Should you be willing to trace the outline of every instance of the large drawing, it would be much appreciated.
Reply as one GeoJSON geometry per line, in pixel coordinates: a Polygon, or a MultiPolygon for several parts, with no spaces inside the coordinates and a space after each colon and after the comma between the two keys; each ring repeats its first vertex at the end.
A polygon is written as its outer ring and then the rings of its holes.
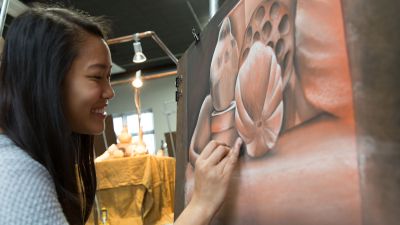
{"type": "Polygon", "coordinates": [[[341,1],[320,0],[242,0],[225,7],[226,14],[215,18],[204,32],[200,43],[189,49],[181,63],[180,67],[186,78],[187,104],[187,140],[184,187],[186,203],[190,200],[193,186],[193,172],[196,159],[206,144],[212,139],[231,145],[239,135],[244,141],[238,167],[233,178],[226,201],[211,224],[309,224],[361,224],[361,198],[356,146],[352,86],[341,1]]]}

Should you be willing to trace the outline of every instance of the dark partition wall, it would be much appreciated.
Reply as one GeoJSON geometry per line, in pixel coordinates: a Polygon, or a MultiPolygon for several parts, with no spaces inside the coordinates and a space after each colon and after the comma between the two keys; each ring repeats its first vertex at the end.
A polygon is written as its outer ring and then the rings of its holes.
{"type": "Polygon", "coordinates": [[[400,88],[400,1],[343,0],[343,9],[345,17],[346,34],[349,52],[353,82],[353,89],[355,104],[355,113],[357,136],[357,142],[360,172],[363,209],[363,224],[398,224],[400,220],[400,88]]]}
{"type": "Polygon", "coordinates": [[[191,197],[194,183],[193,176],[195,162],[205,145],[211,140],[218,140],[230,146],[237,137],[241,137],[244,143],[225,203],[213,220],[212,224],[393,224],[399,219],[400,162],[399,157],[400,117],[397,111],[400,107],[398,86],[399,52],[398,3],[388,3],[375,1],[267,0],[243,0],[239,1],[226,1],[222,7],[200,36],[200,42],[191,46],[179,62],[178,73],[184,77],[179,89],[183,92],[178,104],[177,165],[176,207],[175,216],[179,215],[191,197]]]}

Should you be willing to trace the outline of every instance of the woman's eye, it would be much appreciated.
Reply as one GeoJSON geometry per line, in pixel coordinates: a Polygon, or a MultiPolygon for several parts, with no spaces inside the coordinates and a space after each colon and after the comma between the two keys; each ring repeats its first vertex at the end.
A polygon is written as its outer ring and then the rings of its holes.
{"type": "Polygon", "coordinates": [[[91,79],[98,80],[100,80],[104,77],[100,76],[90,76],[91,79]]]}

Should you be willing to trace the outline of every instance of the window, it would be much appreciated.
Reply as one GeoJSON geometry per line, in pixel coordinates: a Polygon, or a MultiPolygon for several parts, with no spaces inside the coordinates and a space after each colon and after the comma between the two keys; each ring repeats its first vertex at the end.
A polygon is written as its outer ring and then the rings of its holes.
{"type": "MultiPolygon", "coordinates": [[[[122,131],[124,125],[128,126],[128,132],[132,135],[132,139],[137,142],[138,138],[138,114],[132,113],[127,113],[125,114],[117,114],[113,115],[114,131],[117,137],[122,131]]],[[[143,140],[145,143],[150,154],[156,154],[155,138],[154,125],[154,121],[153,112],[150,110],[141,113],[141,122],[143,133],[143,140]]]]}

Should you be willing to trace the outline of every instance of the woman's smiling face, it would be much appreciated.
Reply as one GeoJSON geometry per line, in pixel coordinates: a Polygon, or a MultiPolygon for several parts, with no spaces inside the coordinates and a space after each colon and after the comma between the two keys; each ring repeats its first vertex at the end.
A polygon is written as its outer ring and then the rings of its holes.
{"type": "Polygon", "coordinates": [[[105,127],[104,123],[106,115],[105,110],[108,104],[108,100],[114,97],[114,92],[110,84],[111,58],[109,49],[106,43],[102,38],[85,33],[84,36],[84,41],[80,43],[77,57],[74,60],[68,73],[65,78],[63,85],[64,111],[66,118],[71,127],[72,131],[77,133],[93,135],[101,133],[105,127]]]}

